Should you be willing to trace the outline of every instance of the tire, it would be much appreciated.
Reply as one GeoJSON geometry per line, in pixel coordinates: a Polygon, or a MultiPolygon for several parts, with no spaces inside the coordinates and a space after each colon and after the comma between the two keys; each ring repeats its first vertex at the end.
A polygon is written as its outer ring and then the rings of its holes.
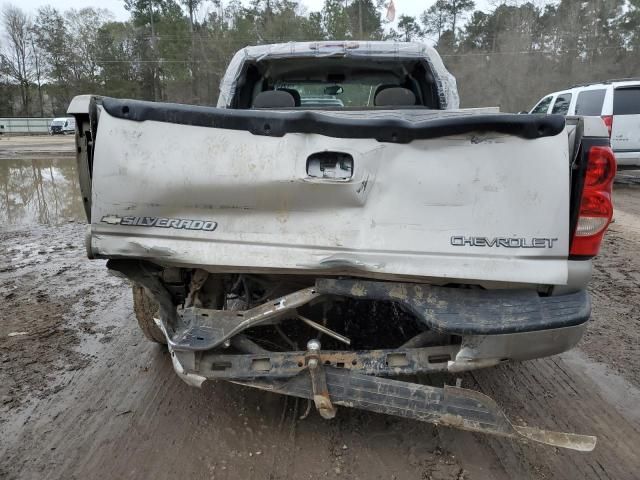
{"type": "Polygon", "coordinates": [[[166,344],[166,340],[161,330],[154,322],[154,316],[157,316],[159,308],[156,302],[148,295],[143,287],[136,285],[132,287],[134,310],[140,328],[147,339],[155,343],[166,344]]]}

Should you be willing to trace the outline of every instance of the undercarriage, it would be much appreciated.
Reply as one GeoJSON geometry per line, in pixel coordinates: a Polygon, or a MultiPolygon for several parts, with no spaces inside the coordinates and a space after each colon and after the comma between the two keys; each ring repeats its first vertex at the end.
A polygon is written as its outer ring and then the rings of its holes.
{"type": "Polygon", "coordinates": [[[144,289],[157,305],[152,326],[167,343],[176,373],[188,384],[200,387],[205,380],[221,379],[273,392],[309,399],[324,418],[334,418],[338,404],[468,430],[539,442],[580,451],[590,451],[595,447],[596,437],[555,432],[513,425],[495,402],[484,394],[455,386],[434,387],[404,381],[401,377],[424,373],[454,373],[497,365],[503,362],[549,356],[572,348],[580,339],[590,312],[589,297],[584,291],[558,296],[542,296],[536,291],[524,289],[487,290],[475,285],[446,284],[440,285],[366,280],[348,277],[318,277],[287,275],[211,273],[198,269],[163,268],[149,262],[110,260],[108,266],[144,289]]]}

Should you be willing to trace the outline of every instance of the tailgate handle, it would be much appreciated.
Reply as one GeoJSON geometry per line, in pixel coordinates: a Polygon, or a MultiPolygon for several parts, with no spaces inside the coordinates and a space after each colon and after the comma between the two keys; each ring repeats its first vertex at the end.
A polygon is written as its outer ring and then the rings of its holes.
{"type": "Polygon", "coordinates": [[[353,174],[353,156],[347,153],[343,152],[324,151],[312,154],[307,159],[306,167],[307,175],[312,178],[330,179],[337,180],[348,180],[352,178],[353,174]]]}

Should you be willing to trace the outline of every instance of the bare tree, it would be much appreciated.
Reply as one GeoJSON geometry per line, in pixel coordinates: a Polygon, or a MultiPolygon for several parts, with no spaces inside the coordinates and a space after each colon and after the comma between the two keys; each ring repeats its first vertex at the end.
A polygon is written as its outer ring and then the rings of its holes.
{"type": "Polygon", "coordinates": [[[8,41],[1,55],[2,70],[19,85],[23,110],[24,115],[29,115],[31,99],[30,94],[30,86],[34,78],[35,72],[32,43],[31,38],[32,29],[31,21],[27,14],[19,8],[7,3],[3,9],[1,16],[2,24],[8,41]]]}
{"type": "Polygon", "coordinates": [[[102,53],[96,50],[96,31],[103,25],[112,19],[112,15],[108,10],[90,7],[85,7],[79,10],[71,9],[64,12],[67,33],[75,40],[68,47],[69,64],[73,73],[75,82],[79,84],[85,83],[89,85],[93,84],[99,72],[97,61],[102,53]]]}
{"type": "Polygon", "coordinates": [[[35,33],[32,29],[32,34],[30,39],[31,45],[31,49],[35,63],[35,78],[37,87],[39,102],[40,112],[40,116],[43,117],[45,116],[44,111],[44,107],[42,87],[42,54],[41,50],[37,46],[35,40],[35,33]]]}
{"type": "Polygon", "coordinates": [[[189,17],[189,22],[190,30],[192,33],[194,29],[195,15],[196,12],[203,0],[181,0],[181,3],[186,7],[189,17]]]}
{"type": "Polygon", "coordinates": [[[445,3],[445,11],[448,11],[450,19],[451,25],[451,29],[455,39],[458,21],[462,19],[464,15],[475,8],[475,2],[472,0],[447,0],[445,3]]]}
{"type": "Polygon", "coordinates": [[[411,41],[414,36],[421,36],[421,30],[419,25],[415,17],[405,15],[401,15],[398,22],[398,28],[403,36],[403,40],[408,42],[411,41]]]}
{"type": "Polygon", "coordinates": [[[189,18],[189,29],[191,38],[190,61],[191,84],[192,92],[192,100],[196,100],[198,97],[198,84],[197,80],[198,76],[198,65],[195,57],[196,53],[195,17],[196,12],[203,0],[181,0],[181,3],[186,7],[189,18]]]}
{"type": "Polygon", "coordinates": [[[446,0],[437,0],[430,8],[422,13],[421,20],[425,27],[425,32],[428,34],[437,36],[437,41],[440,42],[442,34],[446,29],[447,25],[451,22],[451,15],[446,0]]]}
{"type": "MultiPolygon", "coordinates": [[[[522,111],[547,92],[562,89],[574,83],[640,74],[640,0],[484,0],[481,5],[494,6],[473,11],[473,0],[430,0],[420,19],[423,28],[413,17],[401,16],[394,30],[382,19],[387,0],[323,0],[320,11],[305,12],[299,5],[301,0],[124,0],[131,18],[114,22],[102,9],[92,8],[62,12],[53,7],[41,7],[34,16],[32,33],[26,28],[31,22],[19,8],[0,6],[0,116],[31,114],[61,115],[74,95],[88,92],[118,96],[215,105],[222,76],[233,53],[247,44],[296,40],[393,39],[416,39],[425,31],[436,43],[448,67],[459,79],[458,85],[464,106],[501,105],[506,111],[522,111]],[[44,97],[44,109],[38,109],[38,97],[44,97]]],[[[398,6],[411,3],[398,1],[398,6]]]]}

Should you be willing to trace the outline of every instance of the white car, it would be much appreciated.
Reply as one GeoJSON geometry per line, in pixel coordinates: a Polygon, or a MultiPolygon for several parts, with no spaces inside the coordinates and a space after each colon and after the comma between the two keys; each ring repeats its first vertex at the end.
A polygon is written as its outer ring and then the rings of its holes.
{"type": "Polygon", "coordinates": [[[552,93],[542,98],[529,113],[536,114],[551,114],[589,116],[601,116],[609,130],[611,141],[611,145],[615,153],[619,168],[640,168],[640,78],[634,79],[611,80],[606,82],[575,86],[569,89],[552,93]]]}

